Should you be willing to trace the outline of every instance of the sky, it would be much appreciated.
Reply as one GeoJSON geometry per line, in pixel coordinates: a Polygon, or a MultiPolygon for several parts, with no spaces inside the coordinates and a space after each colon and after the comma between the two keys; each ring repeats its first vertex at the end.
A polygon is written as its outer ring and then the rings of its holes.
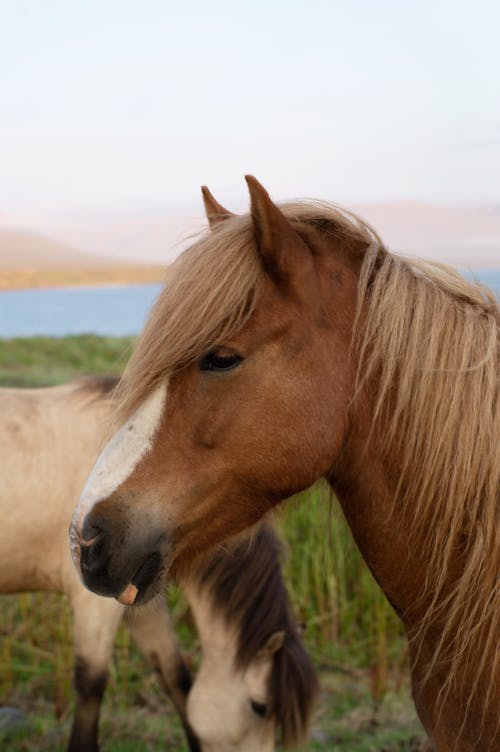
{"type": "Polygon", "coordinates": [[[117,207],[165,206],[182,209],[199,203],[199,184],[208,183],[216,193],[237,203],[245,201],[244,173],[253,173],[279,198],[306,196],[345,201],[419,200],[449,204],[498,205],[500,178],[500,2],[436,0],[410,4],[387,0],[301,0],[206,1],[125,0],[0,0],[0,213],[117,207]]]}

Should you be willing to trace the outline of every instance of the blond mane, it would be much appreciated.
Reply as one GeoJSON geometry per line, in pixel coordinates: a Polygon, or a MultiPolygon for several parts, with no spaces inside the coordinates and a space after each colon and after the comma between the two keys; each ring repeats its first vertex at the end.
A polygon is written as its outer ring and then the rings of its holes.
{"type": "MultiPolygon", "coordinates": [[[[397,442],[402,469],[395,503],[405,509],[414,531],[414,540],[429,568],[424,597],[431,606],[413,639],[419,643],[437,622],[443,626],[429,673],[438,665],[448,665],[448,680],[442,691],[442,700],[460,674],[472,667],[476,681],[470,689],[470,703],[482,682],[493,693],[498,633],[499,595],[499,554],[496,534],[500,481],[500,410],[499,387],[500,361],[500,311],[491,293],[443,265],[402,258],[388,253],[375,231],[361,219],[330,204],[311,202],[280,206],[286,217],[343,240],[362,257],[358,302],[358,323],[353,342],[363,379],[376,374],[378,389],[373,425],[383,418],[388,446],[397,442]]],[[[210,346],[234,335],[252,315],[259,298],[263,272],[255,247],[251,218],[247,216],[231,218],[196,242],[171,267],[165,288],[155,306],[125,372],[120,389],[122,419],[140,403],[156,383],[197,358],[210,346]]]]}
{"type": "Polygon", "coordinates": [[[447,666],[447,679],[439,697],[441,705],[459,676],[469,670],[476,680],[468,688],[469,708],[482,682],[485,712],[495,688],[500,606],[500,556],[497,533],[500,492],[500,310],[492,293],[481,285],[468,281],[448,266],[373,252],[365,256],[360,282],[359,306],[364,321],[356,333],[360,370],[365,381],[375,374],[379,385],[373,423],[383,419],[386,447],[396,444],[402,468],[394,503],[405,509],[416,548],[427,565],[427,581],[422,597],[429,604],[424,618],[413,636],[417,649],[433,626],[439,625],[440,638],[427,671],[427,679],[437,666],[447,666]]]}
{"type": "Polygon", "coordinates": [[[182,254],[168,269],[164,288],[155,303],[126,368],[117,392],[119,400],[118,419],[123,420],[140,404],[155,385],[198,358],[213,345],[230,337],[243,327],[252,314],[259,296],[260,283],[263,274],[253,241],[251,224],[246,217],[236,217],[203,236],[182,254]]]}

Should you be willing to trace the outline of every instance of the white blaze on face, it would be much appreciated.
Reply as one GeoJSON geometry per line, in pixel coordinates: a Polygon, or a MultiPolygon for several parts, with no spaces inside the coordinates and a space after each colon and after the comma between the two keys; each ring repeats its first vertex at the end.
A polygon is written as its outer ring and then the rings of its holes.
{"type": "Polygon", "coordinates": [[[83,522],[86,516],[98,502],[107,498],[129,477],[145,454],[151,449],[155,433],[159,426],[166,401],[167,386],[166,382],[157,386],[140,406],[110,440],[101,453],[90,474],[74,513],[70,529],[70,548],[75,565],[79,570],[80,545],[83,522]]]}

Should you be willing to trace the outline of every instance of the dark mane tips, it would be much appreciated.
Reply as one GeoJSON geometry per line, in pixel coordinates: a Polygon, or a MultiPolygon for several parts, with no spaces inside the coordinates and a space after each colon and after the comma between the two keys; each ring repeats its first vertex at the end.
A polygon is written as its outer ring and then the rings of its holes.
{"type": "Polygon", "coordinates": [[[316,673],[311,659],[298,636],[297,629],[294,624],[294,633],[288,633],[283,646],[276,654],[274,658],[273,668],[270,678],[270,688],[274,703],[274,712],[280,729],[282,742],[286,750],[307,744],[315,704],[319,689],[316,673]]]}
{"type": "Polygon", "coordinates": [[[213,606],[230,624],[236,623],[239,631],[236,663],[237,669],[246,669],[272,634],[282,629],[285,633],[284,644],[274,655],[269,687],[273,713],[280,728],[282,741],[285,748],[292,748],[303,744],[307,738],[318,687],[314,666],[300,639],[299,629],[293,616],[280,566],[281,543],[269,524],[259,524],[253,535],[247,540],[239,542],[232,548],[219,550],[198,572],[197,578],[201,585],[209,589],[213,606]]]}

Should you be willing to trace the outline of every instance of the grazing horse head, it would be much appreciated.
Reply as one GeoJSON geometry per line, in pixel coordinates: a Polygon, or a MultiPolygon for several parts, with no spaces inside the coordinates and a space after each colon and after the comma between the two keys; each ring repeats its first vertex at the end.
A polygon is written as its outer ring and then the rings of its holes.
{"type": "Polygon", "coordinates": [[[350,351],[361,255],[375,240],[365,226],[344,223],[336,234],[335,212],[329,224],[321,220],[321,209],[312,203],[277,208],[255,178],[248,177],[252,214],[234,217],[217,204],[210,206],[209,193],[205,193],[212,229],[175,262],[129,364],[120,387],[122,424],[95,465],[76,511],[71,534],[73,550],[87,586],[101,594],[145,599],[157,590],[160,573],[189,564],[193,555],[254,524],[270,507],[329,472],[349,429],[349,405],[354,394],[355,368],[350,351]]]}
{"type": "Polygon", "coordinates": [[[307,742],[311,715],[318,689],[313,665],[301,642],[298,629],[292,616],[279,562],[279,544],[275,534],[265,525],[260,525],[252,536],[227,550],[222,549],[194,572],[195,576],[184,583],[193,611],[201,641],[203,659],[188,699],[188,715],[190,724],[196,733],[205,752],[272,752],[275,748],[277,730],[285,748],[294,748],[307,742]]]}

